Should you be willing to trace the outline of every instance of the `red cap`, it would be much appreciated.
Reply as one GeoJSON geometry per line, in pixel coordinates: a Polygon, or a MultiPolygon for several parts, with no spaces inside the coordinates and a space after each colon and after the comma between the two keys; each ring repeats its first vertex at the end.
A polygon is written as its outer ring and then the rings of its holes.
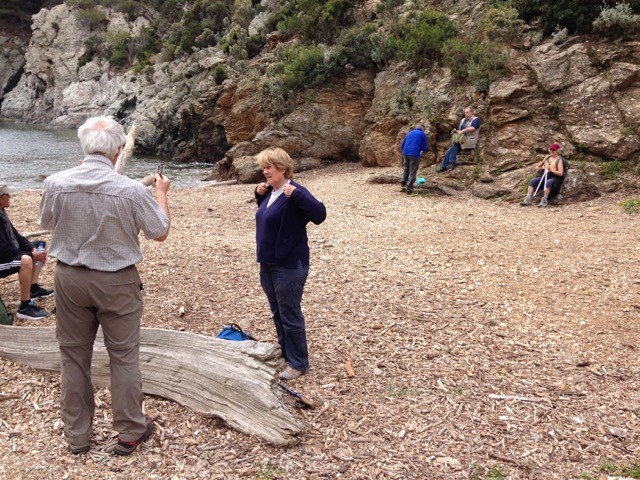
{"type": "Polygon", "coordinates": [[[559,144],[555,143],[554,143],[549,146],[549,150],[555,151],[560,149],[561,148],[559,144]]]}

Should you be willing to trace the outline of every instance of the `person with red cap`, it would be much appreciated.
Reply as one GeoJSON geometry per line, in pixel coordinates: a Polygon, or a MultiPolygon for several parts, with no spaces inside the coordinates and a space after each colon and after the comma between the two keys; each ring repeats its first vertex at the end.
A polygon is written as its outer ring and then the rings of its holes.
{"type": "Polygon", "coordinates": [[[538,207],[547,207],[550,194],[554,197],[558,193],[561,185],[566,175],[566,161],[559,153],[561,148],[558,143],[554,143],[549,146],[549,153],[542,161],[537,164],[535,168],[539,175],[532,179],[529,184],[527,194],[520,205],[525,206],[531,206],[534,194],[539,187],[541,182],[545,179],[543,197],[538,207]],[[547,173],[546,178],[544,174],[545,170],[547,173]]]}

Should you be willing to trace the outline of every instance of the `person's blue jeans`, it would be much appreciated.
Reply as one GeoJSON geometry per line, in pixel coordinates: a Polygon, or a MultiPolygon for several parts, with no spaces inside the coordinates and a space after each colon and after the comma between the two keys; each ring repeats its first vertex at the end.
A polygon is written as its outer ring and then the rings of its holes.
{"type": "Polygon", "coordinates": [[[441,166],[442,169],[446,169],[452,166],[456,165],[458,155],[461,150],[461,145],[458,143],[454,143],[445,153],[441,166]]]}
{"type": "Polygon", "coordinates": [[[407,191],[411,192],[415,183],[420,160],[420,157],[405,155],[403,157],[403,161],[404,169],[401,184],[407,187],[407,191]]]}
{"type": "Polygon", "coordinates": [[[290,269],[278,266],[260,264],[260,279],[262,287],[267,297],[272,315],[283,357],[292,368],[304,372],[308,369],[309,365],[304,316],[301,309],[302,296],[308,273],[308,267],[304,267],[299,263],[297,269],[290,269]]]}

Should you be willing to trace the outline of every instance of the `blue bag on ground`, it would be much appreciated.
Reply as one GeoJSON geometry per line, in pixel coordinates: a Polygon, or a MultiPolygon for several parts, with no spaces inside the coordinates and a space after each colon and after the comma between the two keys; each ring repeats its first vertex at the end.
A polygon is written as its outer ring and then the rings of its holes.
{"type": "Polygon", "coordinates": [[[248,333],[243,331],[241,327],[234,323],[230,324],[231,325],[226,325],[216,337],[222,339],[235,341],[254,340],[256,339],[248,333]]]}

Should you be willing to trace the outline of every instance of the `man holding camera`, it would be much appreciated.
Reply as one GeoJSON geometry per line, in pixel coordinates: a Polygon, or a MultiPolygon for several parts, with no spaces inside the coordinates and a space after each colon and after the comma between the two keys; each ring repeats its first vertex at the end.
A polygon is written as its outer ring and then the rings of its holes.
{"type": "Polygon", "coordinates": [[[142,412],[141,373],[139,363],[140,321],[143,309],[142,284],[136,266],[142,259],[138,236],[141,229],[149,239],[161,242],[167,238],[170,224],[167,195],[171,181],[159,173],[155,174],[156,199],[147,187],[116,172],[114,167],[126,140],[123,127],[110,117],[92,117],[79,128],[78,134],[85,156],[81,165],[50,176],[45,180],[40,208],[41,226],[52,230],[50,254],[58,259],[55,272],[55,282],[57,293],[57,335],[61,356],[61,409],[66,439],[73,454],[89,451],[93,416],[95,408],[91,379],[91,358],[97,329],[101,325],[110,361],[111,392],[114,429],[120,433],[113,453],[127,456],[152,435],[153,420],[142,412]]]}

